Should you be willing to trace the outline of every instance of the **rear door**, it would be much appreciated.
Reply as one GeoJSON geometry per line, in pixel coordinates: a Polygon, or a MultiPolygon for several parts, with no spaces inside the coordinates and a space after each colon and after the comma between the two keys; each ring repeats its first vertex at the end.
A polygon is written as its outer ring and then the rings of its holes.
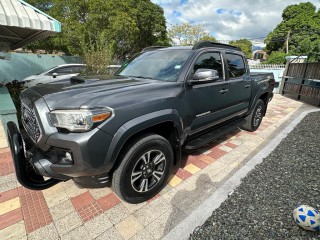
{"type": "Polygon", "coordinates": [[[251,79],[249,71],[245,57],[239,54],[226,52],[225,56],[225,60],[227,71],[227,81],[229,84],[229,93],[230,109],[232,113],[236,115],[240,115],[244,113],[248,110],[250,102],[251,92],[252,87],[251,84],[251,79]]]}

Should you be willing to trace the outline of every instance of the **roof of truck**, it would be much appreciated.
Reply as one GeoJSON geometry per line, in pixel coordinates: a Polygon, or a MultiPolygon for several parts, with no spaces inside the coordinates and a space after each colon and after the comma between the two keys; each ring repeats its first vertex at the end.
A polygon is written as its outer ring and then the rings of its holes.
{"type": "Polygon", "coordinates": [[[242,50],[238,47],[227,44],[217,43],[209,41],[201,41],[192,46],[175,46],[171,47],[163,46],[151,46],[143,49],[142,52],[157,50],[168,49],[172,50],[179,49],[183,49],[196,50],[204,48],[213,48],[211,47],[217,48],[228,49],[237,51],[241,51],[242,50]]]}

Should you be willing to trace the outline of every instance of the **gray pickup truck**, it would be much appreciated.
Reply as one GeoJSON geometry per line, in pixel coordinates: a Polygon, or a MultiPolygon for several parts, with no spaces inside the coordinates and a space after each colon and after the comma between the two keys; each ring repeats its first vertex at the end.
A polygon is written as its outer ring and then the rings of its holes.
{"type": "Polygon", "coordinates": [[[8,136],[14,161],[17,178],[22,185],[31,189],[40,190],[48,188],[62,181],[73,179],[78,186],[91,188],[112,186],[116,194],[125,201],[132,203],[142,202],[155,196],[166,184],[173,165],[180,165],[181,151],[196,149],[215,140],[228,132],[240,127],[245,130],[254,131],[258,128],[273,96],[274,80],[272,73],[251,75],[245,56],[238,47],[210,42],[200,42],[191,47],[148,47],[128,61],[111,77],[74,77],[69,80],[30,88],[21,93],[22,122],[25,130],[20,132],[13,122],[8,122],[8,136]]]}

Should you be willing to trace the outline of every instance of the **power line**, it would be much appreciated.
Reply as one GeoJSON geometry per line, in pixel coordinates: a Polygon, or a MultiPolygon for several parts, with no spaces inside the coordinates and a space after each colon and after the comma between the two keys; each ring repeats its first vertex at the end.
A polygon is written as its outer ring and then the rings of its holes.
{"type": "Polygon", "coordinates": [[[267,37],[260,37],[250,38],[242,37],[238,39],[216,39],[219,41],[234,41],[243,39],[250,40],[255,40],[264,39],[267,37]]]}
{"type": "MultiPolygon", "coordinates": [[[[305,29],[301,30],[291,30],[290,38],[294,38],[298,37],[293,34],[298,33],[301,35],[305,35],[320,34],[320,31],[314,31],[310,29],[305,29]]],[[[279,31],[278,33],[284,34],[286,35],[281,35],[274,37],[269,41],[271,42],[278,42],[285,41],[288,32],[286,31],[279,31]]],[[[266,36],[262,37],[258,37],[250,38],[242,37],[238,39],[216,39],[219,41],[235,41],[243,39],[250,40],[256,40],[265,39],[268,37],[266,36]]]]}
{"type": "Polygon", "coordinates": [[[251,12],[255,11],[270,7],[278,4],[286,0],[280,0],[275,2],[274,2],[271,4],[264,6],[263,7],[251,10],[249,11],[253,11],[251,12]]]}
{"type": "MultiPolygon", "coordinates": [[[[256,9],[250,9],[251,12],[266,8],[276,5],[282,2],[287,1],[285,0],[280,0],[276,1],[271,3],[271,4],[260,7],[256,9]]],[[[219,7],[222,9],[228,9],[231,7],[229,6],[227,7],[219,7]]]]}
{"type": "MultiPolygon", "coordinates": [[[[320,31],[304,30],[293,30],[295,31],[290,31],[290,32],[289,36],[287,35],[282,36],[278,36],[271,38],[269,42],[284,42],[286,41],[288,37],[291,39],[296,39],[300,36],[310,36],[314,34],[320,34],[320,31]],[[299,36],[298,36],[293,33],[299,33],[299,36]]],[[[282,32],[280,33],[284,33],[286,32],[282,32]]]]}

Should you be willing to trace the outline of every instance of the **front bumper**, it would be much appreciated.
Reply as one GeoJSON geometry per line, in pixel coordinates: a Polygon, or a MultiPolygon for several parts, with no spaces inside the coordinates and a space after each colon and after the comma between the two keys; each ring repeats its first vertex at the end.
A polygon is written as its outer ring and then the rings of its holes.
{"type": "Polygon", "coordinates": [[[28,162],[24,154],[23,141],[20,133],[15,123],[13,122],[8,122],[7,126],[8,128],[7,133],[13,159],[14,163],[15,170],[17,178],[20,184],[25,187],[34,190],[43,190],[51,187],[60,182],[60,180],[56,179],[52,179],[44,180],[44,178],[36,172],[28,162]]]}
{"type": "Polygon", "coordinates": [[[8,133],[10,145],[15,164],[18,179],[24,182],[24,186],[28,188],[41,190],[53,186],[53,182],[66,181],[72,178],[78,186],[83,187],[94,188],[110,186],[110,179],[109,172],[113,165],[113,162],[106,162],[106,156],[112,138],[113,137],[97,128],[91,131],[83,133],[72,133],[66,134],[55,132],[48,136],[43,129],[41,139],[45,137],[46,141],[41,144],[35,142],[30,138],[28,134],[20,133],[14,122],[8,124],[8,133]],[[29,175],[36,176],[35,179],[40,179],[40,182],[44,181],[42,175],[51,179],[51,181],[45,182],[51,184],[42,187],[32,186],[36,183],[30,183],[30,179],[22,176],[29,175]],[[73,162],[69,164],[62,164],[59,161],[59,151],[72,153],[73,162]],[[23,148],[23,142],[25,146],[25,151],[23,148]],[[21,176],[20,172],[24,173],[21,176]]]}
{"type": "MultiPolygon", "coordinates": [[[[41,179],[40,182],[44,180],[42,176],[61,181],[72,179],[79,185],[83,187],[103,187],[108,185],[109,177],[109,173],[114,164],[115,159],[106,159],[107,154],[113,138],[114,137],[96,127],[90,131],[81,133],[76,133],[60,131],[51,124],[48,117],[50,110],[43,98],[39,97],[39,94],[31,90],[26,90],[21,93],[21,101],[22,121],[25,131],[20,132],[14,123],[8,124],[10,143],[14,160],[16,165],[17,175],[21,171],[27,174],[39,176],[35,179],[41,179]],[[26,147],[24,152],[23,145],[26,147]]],[[[32,184],[25,183],[26,187],[33,189],[32,184]]]]}

